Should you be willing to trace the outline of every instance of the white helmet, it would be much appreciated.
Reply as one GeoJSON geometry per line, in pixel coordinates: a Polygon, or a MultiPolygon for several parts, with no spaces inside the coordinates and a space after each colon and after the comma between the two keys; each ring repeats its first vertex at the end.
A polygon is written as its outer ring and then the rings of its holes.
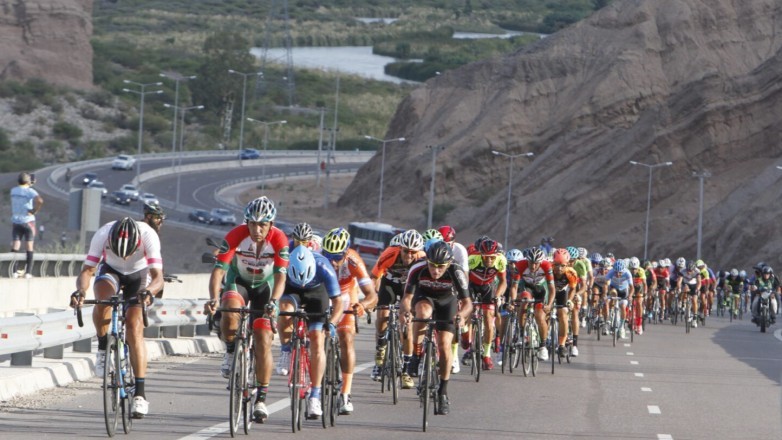
{"type": "Polygon", "coordinates": [[[678,257],[676,261],[676,267],[682,269],[686,267],[686,261],[684,257],[678,257]]]}
{"type": "Polygon", "coordinates": [[[405,231],[400,239],[400,246],[412,250],[418,251],[423,250],[424,242],[423,244],[423,239],[420,233],[413,229],[405,231]]]}
{"type": "Polygon", "coordinates": [[[638,258],[636,257],[631,257],[629,263],[629,267],[632,269],[636,269],[640,267],[640,262],[638,258]]]}

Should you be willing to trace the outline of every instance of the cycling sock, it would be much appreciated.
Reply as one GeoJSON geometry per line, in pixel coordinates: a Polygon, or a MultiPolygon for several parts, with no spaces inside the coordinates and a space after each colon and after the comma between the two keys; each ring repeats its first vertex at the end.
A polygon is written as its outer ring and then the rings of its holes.
{"type": "Polygon", "coordinates": [[[106,352],[108,340],[108,335],[98,336],[98,349],[106,352]]]}
{"type": "Polygon", "coordinates": [[[422,356],[423,352],[423,344],[415,344],[414,348],[414,352],[416,356],[422,356]]]}
{"type": "Polygon", "coordinates": [[[27,251],[26,254],[26,273],[31,274],[32,274],[33,264],[33,251],[27,251]]]}
{"type": "Polygon", "coordinates": [[[452,356],[454,359],[458,357],[458,349],[459,343],[457,342],[455,342],[451,344],[452,356]]]}
{"type": "Polygon", "coordinates": [[[234,353],[235,351],[235,341],[233,341],[229,343],[226,343],[226,352],[229,353],[234,353]]]}
{"type": "Polygon", "coordinates": [[[439,395],[447,395],[447,390],[448,380],[442,379],[441,380],[439,385],[438,394],[439,395]]]}
{"type": "Polygon", "coordinates": [[[385,337],[381,337],[377,339],[376,349],[379,349],[386,346],[388,341],[387,340],[385,337]]]}
{"type": "Polygon", "coordinates": [[[291,351],[291,344],[289,343],[285,344],[282,344],[281,347],[281,352],[286,352],[290,353],[291,351]]]}
{"type": "Polygon", "coordinates": [[[256,402],[265,402],[268,391],[269,384],[262,384],[258,386],[257,391],[257,395],[256,402]]]}
{"type": "Polygon", "coordinates": [[[483,344],[484,351],[484,355],[487,356],[491,351],[491,343],[485,343],[487,344],[483,344]]]}
{"type": "Polygon", "coordinates": [[[309,397],[311,398],[320,399],[321,393],[321,387],[312,387],[310,396],[309,397]]]}
{"type": "Polygon", "coordinates": [[[403,355],[403,372],[405,372],[407,371],[407,367],[410,361],[411,356],[409,355],[403,355]]]}
{"type": "Polygon", "coordinates": [[[135,387],[134,396],[146,397],[145,396],[145,378],[137,377],[135,379],[135,387]]]}
{"type": "Polygon", "coordinates": [[[578,335],[574,335],[573,338],[573,345],[574,347],[577,346],[578,339],[578,335]]]}
{"type": "Polygon", "coordinates": [[[346,395],[351,393],[352,383],[353,373],[344,373],[343,371],[342,376],[343,384],[342,382],[341,392],[346,395]]]}

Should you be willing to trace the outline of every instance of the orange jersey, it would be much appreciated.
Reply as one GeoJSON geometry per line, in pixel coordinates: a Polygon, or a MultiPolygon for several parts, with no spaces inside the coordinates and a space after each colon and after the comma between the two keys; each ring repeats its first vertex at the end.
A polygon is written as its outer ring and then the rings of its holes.
{"type": "Polygon", "coordinates": [[[348,249],[345,258],[340,266],[335,268],[336,271],[344,305],[346,309],[358,301],[358,294],[359,286],[370,285],[372,284],[364,262],[355,249],[348,249]]]}
{"type": "MultiPolygon", "coordinates": [[[[380,278],[385,276],[388,281],[404,285],[407,279],[408,270],[410,266],[403,263],[401,256],[402,248],[398,246],[392,246],[384,250],[381,254],[372,270],[372,278],[380,278]]],[[[426,255],[424,251],[418,251],[415,256],[413,262],[420,259],[425,258],[426,255]]]]}
{"type": "Polygon", "coordinates": [[[556,291],[559,291],[567,289],[570,290],[576,289],[579,279],[577,272],[573,268],[569,267],[565,267],[562,272],[561,276],[554,275],[554,280],[556,291]]]}

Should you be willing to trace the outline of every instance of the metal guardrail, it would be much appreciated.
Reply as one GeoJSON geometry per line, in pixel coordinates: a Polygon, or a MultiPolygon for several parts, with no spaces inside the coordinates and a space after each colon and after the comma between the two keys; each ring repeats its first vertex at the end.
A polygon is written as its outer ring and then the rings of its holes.
{"type": "MultiPolygon", "coordinates": [[[[76,276],[80,272],[85,258],[85,254],[34,253],[33,258],[33,268],[30,272],[33,276],[40,277],[76,276]]],[[[23,267],[26,262],[26,252],[17,252],[15,253],[4,253],[0,254],[0,277],[14,277],[14,268],[19,262],[23,267]]]]}
{"type": "MultiPolygon", "coordinates": [[[[11,318],[0,318],[0,356],[11,355],[11,366],[31,366],[33,355],[42,351],[45,358],[62,359],[65,345],[72,344],[75,352],[89,352],[91,348],[91,338],[95,336],[96,332],[91,320],[85,319],[83,328],[78,326],[73,310],[64,311],[37,315],[18,316],[11,318]]],[[[206,318],[203,312],[205,299],[190,299],[174,300],[156,299],[148,309],[149,325],[145,330],[145,337],[160,337],[175,338],[179,336],[193,336],[197,334],[209,334],[206,325],[206,318]]],[[[91,316],[93,307],[84,307],[83,312],[84,317],[91,316]]]]}

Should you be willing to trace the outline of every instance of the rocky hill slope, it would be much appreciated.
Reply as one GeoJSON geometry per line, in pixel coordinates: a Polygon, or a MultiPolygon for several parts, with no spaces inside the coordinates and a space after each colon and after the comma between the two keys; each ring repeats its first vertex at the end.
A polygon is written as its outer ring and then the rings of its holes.
{"type": "Polygon", "coordinates": [[[35,77],[44,79],[49,83],[83,89],[92,87],[92,48],[90,44],[90,38],[92,34],[92,0],[0,0],[0,80],[16,80],[23,81],[35,77]]]}
{"type": "MultiPolygon", "coordinates": [[[[705,183],[703,256],[715,265],[746,264],[761,258],[778,264],[781,241],[779,221],[782,172],[775,168],[782,150],[777,110],[782,101],[782,52],[782,3],[775,0],[664,0],[652,1],[618,0],[587,19],[517,53],[505,57],[475,63],[437,77],[413,92],[398,108],[386,138],[404,136],[410,141],[387,147],[384,202],[387,221],[423,228],[431,175],[431,154],[426,145],[445,145],[437,159],[436,204],[453,204],[446,221],[464,232],[456,237],[467,243],[483,232],[503,239],[509,160],[491,155],[491,149],[511,154],[532,151],[535,158],[514,161],[511,237],[516,245],[536,244],[542,235],[554,235],[557,245],[577,244],[596,250],[642,256],[647,196],[648,169],[628,164],[630,160],[651,163],[673,161],[673,166],[654,170],[650,231],[650,256],[695,257],[699,194],[695,173],[706,169],[713,174],[705,183]]],[[[380,156],[365,164],[339,203],[371,218],[378,195],[380,156]]]]}

